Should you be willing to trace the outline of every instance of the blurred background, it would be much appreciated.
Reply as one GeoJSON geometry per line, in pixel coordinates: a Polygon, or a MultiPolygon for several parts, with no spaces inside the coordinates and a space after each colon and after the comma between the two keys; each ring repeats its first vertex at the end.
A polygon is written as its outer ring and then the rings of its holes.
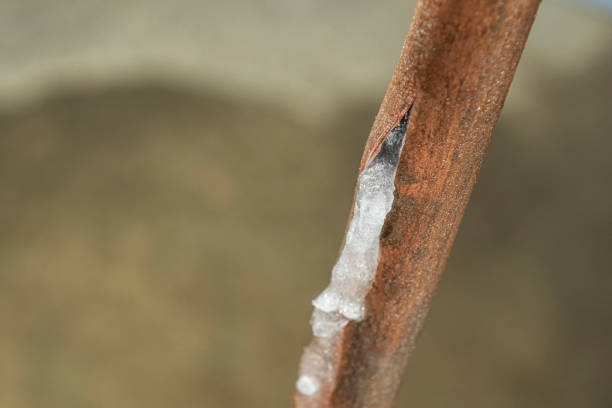
{"type": "MultiPolygon", "coordinates": [[[[301,352],[310,339],[310,300],[326,285],[343,236],[363,145],[394,68],[413,13],[414,1],[182,1],[2,0],[0,10],[0,407],[289,407],[301,352]]],[[[612,188],[612,111],[612,9],[609,2],[550,2],[542,4],[429,317],[401,389],[397,407],[612,407],[612,188]]]]}

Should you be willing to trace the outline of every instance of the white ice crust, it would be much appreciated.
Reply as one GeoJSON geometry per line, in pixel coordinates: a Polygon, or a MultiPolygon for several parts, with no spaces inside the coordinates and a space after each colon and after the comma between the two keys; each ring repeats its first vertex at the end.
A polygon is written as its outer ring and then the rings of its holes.
{"type": "Polygon", "coordinates": [[[298,391],[304,395],[314,395],[318,390],[320,381],[333,376],[333,369],[329,362],[334,352],[332,345],[333,340],[350,321],[362,321],[367,313],[364,303],[365,297],[371,286],[378,265],[380,234],[385,219],[392,206],[394,193],[394,181],[399,158],[405,139],[407,117],[400,124],[387,135],[379,153],[373,158],[359,176],[353,214],[346,236],[345,244],[337,262],[333,268],[330,285],[312,302],[314,309],[311,321],[316,346],[307,348],[302,359],[300,370],[302,375],[297,384],[298,391]]]}
{"type": "Polygon", "coordinates": [[[299,378],[296,384],[298,391],[303,394],[309,396],[314,395],[318,390],[319,386],[318,381],[314,378],[308,375],[304,375],[299,378]]]}

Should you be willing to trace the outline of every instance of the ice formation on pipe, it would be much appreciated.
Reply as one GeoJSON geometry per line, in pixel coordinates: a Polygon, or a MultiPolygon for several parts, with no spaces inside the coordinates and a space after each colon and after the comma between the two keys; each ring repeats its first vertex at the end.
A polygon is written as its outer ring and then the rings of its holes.
{"type": "Polygon", "coordinates": [[[359,175],[353,214],[346,236],[345,244],[337,262],[333,268],[331,282],[323,292],[313,300],[314,311],[311,320],[311,324],[315,338],[312,344],[305,350],[300,367],[301,375],[296,385],[299,392],[306,396],[311,396],[319,391],[321,383],[334,376],[333,364],[335,351],[334,339],[350,321],[362,321],[366,314],[364,300],[374,278],[378,264],[380,234],[385,218],[393,203],[394,181],[399,158],[406,137],[407,114],[398,126],[387,135],[379,152],[359,175]]]}
{"type": "Polygon", "coordinates": [[[298,390],[303,394],[308,396],[312,395],[316,393],[319,387],[318,383],[316,379],[308,375],[304,375],[299,378],[296,385],[298,390]]]}
{"type": "Polygon", "coordinates": [[[338,260],[332,271],[331,283],[313,302],[315,309],[312,320],[312,326],[315,331],[320,330],[325,334],[332,334],[334,328],[341,328],[343,319],[359,321],[365,317],[364,299],[374,277],[378,263],[379,239],[384,220],[392,205],[394,189],[394,180],[400,152],[404,142],[406,129],[405,120],[386,137],[379,152],[359,176],[353,215],[347,232],[345,244],[338,260]]]}

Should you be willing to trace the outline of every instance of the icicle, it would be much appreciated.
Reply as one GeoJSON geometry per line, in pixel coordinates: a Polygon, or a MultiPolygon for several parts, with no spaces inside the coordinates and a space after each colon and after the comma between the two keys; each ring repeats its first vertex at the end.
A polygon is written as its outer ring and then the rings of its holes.
{"type": "Polygon", "coordinates": [[[306,396],[312,396],[319,392],[322,382],[329,382],[334,376],[333,358],[336,352],[333,340],[350,321],[361,321],[366,316],[365,297],[371,286],[378,264],[380,234],[385,218],[393,203],[394,183],[399,158],[405,139],[408,114],[398,126],[387,135],[379,152],[359,175],[353,215],[348,229],[344,247],[332,271],[331,283],[312,303],[315,308],[311,320],[311,324],[315,340],[305,351],[300,368],[301,375],[296,385],[299,392],[306,396]]]}

